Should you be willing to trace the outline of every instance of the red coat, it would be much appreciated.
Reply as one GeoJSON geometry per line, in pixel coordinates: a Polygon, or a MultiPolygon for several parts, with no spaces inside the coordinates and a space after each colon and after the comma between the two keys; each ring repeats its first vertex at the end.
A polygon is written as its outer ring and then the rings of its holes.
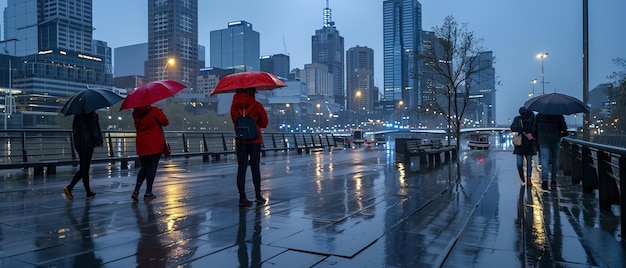
{"type": "Polygon", "coordinates": [[[134,123],[136,130],[136,147],[137,155],[140,156],[150,155],[160,153],[163,151],[163,146],[165,143],[165,139],[162,130],[162,126],[169,126],[169,121],[163,112],[158,108],[150,106],[142,106],[134,109],[133,112],[134,123]]]}
{"type": "Polygon", "coordinates": [[[253,140],[247,141],[238,141],[236,142],[251,143],[261,143],[262,139],[261,128],[266,128],[268,124],[268,117],[265,109],[262,104],[256,101],[254,97],[246,93],[236,93],[233,98],[230,113],[233,124],[236,129],[236,119],[242,112],[245,106],[245,112],[251,116],[255,121],[257,125],[257,129],[259,134],[259,137],[253,140]]]}

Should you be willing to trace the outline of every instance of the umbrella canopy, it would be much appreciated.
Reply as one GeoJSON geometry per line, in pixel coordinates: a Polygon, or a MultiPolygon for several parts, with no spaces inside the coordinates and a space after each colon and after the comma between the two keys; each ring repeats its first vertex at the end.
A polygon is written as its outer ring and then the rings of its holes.
{"type": "Polygon", "coordinates": [[[127,97],[124,100],[119,111],[153,104],[163,99],[171,97],[175,95],[186,87],[186,86],[178,82],[171,80],[160,80],[147,83],[129,93],[127,97]]]}
{"type": "Polygon", "coordinates": [[[65,115],[83,114],[93,112],[102,108],[108,107],[124,99],[124,98],[109,90],[101,88],[87,88],[74,95],[65,103],[60,112],[65,115]]]}
{"type": "Polygon", "coordinates": [[[579,100],[578,99],[568,95],[557,93],[550,93],[535,97],[530,99],[524,103],[524,107],[529,110],[537,112],[543,114],[550,114],[569,115],[577,113],[589,113],[589,107],[579,100]]]}
{"type": "Polygon", "coordinates": [[[210,95],[222,93],[235,92],[236,89],[245,88],[254,88],[257,90],[271,90],[276,88],[285,87],[286,85],[279,77],[271,73],[251,71],[252,72],[244,72],[227,75],[220,79],[214,90],[210,94],[210,95]]]}

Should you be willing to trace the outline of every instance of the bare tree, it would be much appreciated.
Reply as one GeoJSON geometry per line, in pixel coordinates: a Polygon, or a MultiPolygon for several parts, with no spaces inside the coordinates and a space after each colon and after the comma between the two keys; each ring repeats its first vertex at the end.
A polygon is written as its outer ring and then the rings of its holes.
{"type": "MultiPolygon", "coordinates": [[[[448,126],[448,136],[450,132],[450,126],[454,126],[457,148],[460,148],[460,132],[463,122],[463,117],[470,98],[470,89],[472,81],[477,74],[484,70],[485,66],[480,64],[478,56],[483,50],[480,44],[483,40],[476,37],[473,32],[468,30],[466,23],[459,25],[452,16],[447,16],[442,26],[432,27],[435,37],[431,53],[421,53],[420,58],[425,66],[425,70],[430,70],[432,79],[437,83],[435,95],[443,97],[434,99],[433,108],[446,119],[448,126]]],[[[450,138],[447,143],[450,144],[450,138]]]]}

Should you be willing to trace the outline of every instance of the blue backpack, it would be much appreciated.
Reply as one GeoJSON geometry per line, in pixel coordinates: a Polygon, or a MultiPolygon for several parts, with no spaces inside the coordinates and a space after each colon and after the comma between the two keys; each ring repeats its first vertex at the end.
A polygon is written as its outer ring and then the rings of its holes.
{"type": "MultiPolygon", "coordinates": [[[[251,117],[249,113],[247,115],[244,108],[243,112],[236,119],[236,139],[245,141],[249,140],[253,140],[259,137],[259,133],[258,132],[256,123],[253,117],[251,117]]],[[[256,103],[249,107],[251,112],[256,103]]]]}

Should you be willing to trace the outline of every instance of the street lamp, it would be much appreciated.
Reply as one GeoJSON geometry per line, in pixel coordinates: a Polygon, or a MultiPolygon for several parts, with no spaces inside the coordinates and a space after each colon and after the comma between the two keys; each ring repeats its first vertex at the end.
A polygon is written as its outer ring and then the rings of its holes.
{"type": "MultiPolygon", "coordinates": [[[[352,115],[353,113],[357,113],[358,109],[356,102],[357,98],[360,98],[361,95],[361,91],[357,90],[354,95],[353,101],[351,106],[350,117],[350,121],[348,125],[349,127],[352,123],[352,115]]],[[[357,116],[357,121],[358,123],[358,114],[357,116]]],[[[357,123],[357,128],[358,128],[358,124],[357,123]]]]}
{"type": "Polygon", "coordinates": [[[544,52],[542,53],[538,53],[536,57],[540,59],[541,59],[542,78],[542,94],[545,94],[545,88],[544,71],[544,60],[548,55],[548,53],[544,52]]]}
{"type": "Polygon", "coordinates": [[[173,58],[168,58],[167,62],[166,63],[163,68],[161,77],[163,78],[161,79],[166,79],[165,74],[166,71],[168,66],[170,65],[174,65],[175,63],[175,59],[173,58]]]}
{"type": "Polygon", "coordinates": [[[534,97],[535,93],[535,84],[537,83],[537,79],[533,79],[532,81],[531,79],[532,89],[532,93],[531,97],[534,97]]]}

